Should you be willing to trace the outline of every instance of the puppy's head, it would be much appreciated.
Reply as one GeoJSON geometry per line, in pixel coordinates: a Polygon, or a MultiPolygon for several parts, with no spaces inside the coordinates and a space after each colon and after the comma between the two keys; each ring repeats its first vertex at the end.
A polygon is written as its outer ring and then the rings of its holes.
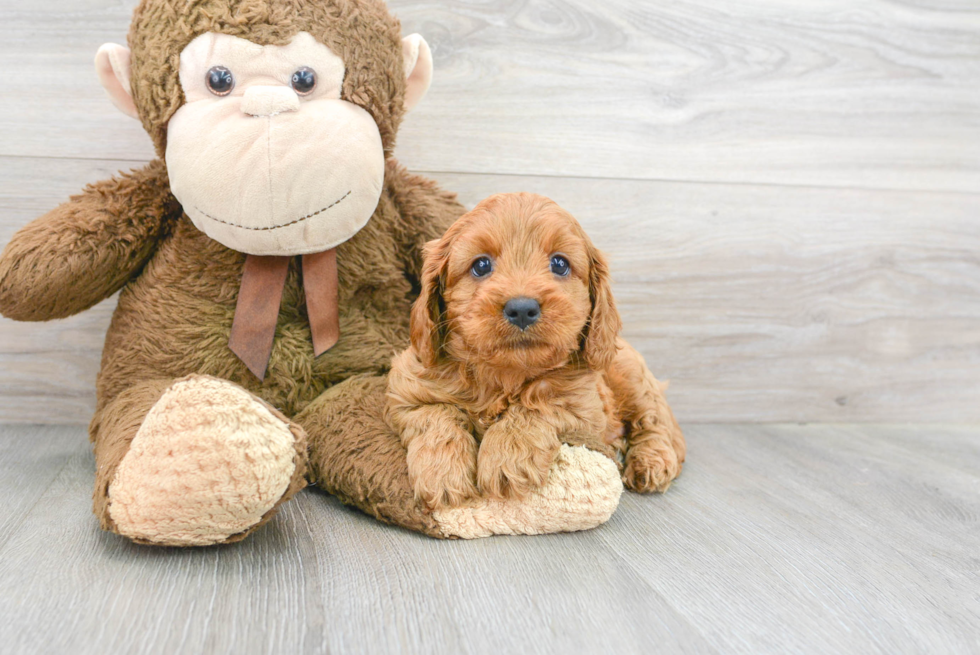
{"type": "Polygon", "coordinates": [[[573,351],[581,351],[590,368],[604,369],[615,354],[615,342],[621,323],[612,298],[607,264],[575,219],[548,198],[525,193],[491,195],[450,227],[443,238],[426,244],[420,294],[411,315],[411,341],[423,362],[431,366],[444,357],[483,363],[500,369],[547,369],[562,365],[573,351]]]}

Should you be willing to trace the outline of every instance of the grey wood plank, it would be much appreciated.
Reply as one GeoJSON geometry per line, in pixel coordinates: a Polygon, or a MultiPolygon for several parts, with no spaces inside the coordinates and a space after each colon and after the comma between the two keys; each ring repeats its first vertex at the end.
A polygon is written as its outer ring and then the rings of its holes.
{"type": "MultiPolygon", "coordinates": [[[[626,495],[612,521],[598,530],[577,534],[451,542],[435,541],[380,524],[316,490],[302,492],[272,523],[239,545],[185,550],[141,547],[99,530],[88,509],[93,460],[82,450],[49,459],[35,427],[0,427],[0,441],[22,442],[22,460],[36,452],[36,471],[56,478],[0,548],[0,636],[6,652],[143,653],[387,652],[464,653],[535,652],[734,652],[738,653],[975,652],[980,645],[980,574],[976,553],[980,551],[980,460],[963,454],[962,445],[980,441],[979,426],[917,428],[932,447],[919,457],[911,427],[698,425],[689,427],[690,457],[682,476],[665,496],[626,495]]],[[[7,484],[1,488],[5,504],[33,495],[32,490],[7,484]]],[[[62,436],[84,441],[82,429],[61,430],[62,436]]]]}
{"type": "MultiPolygon", "coordinates": [[[[980,582],[976,553],[980,551],[980,460],[969,460],[960,468],[941,456],[925,457],[890,444],[890,430],[860,426],[690,426],[690,459],[678,483],[659,501],[659,513],[640,512],[650,499],[627,496],[610,523],[623,522],[616,529],[600,532],[607,546],[633,562],[639,575],[674,603],[714,645],[741,652],[975,652],[980,645],[980,599],[975,592],[980,582]]],[[[946,428],[918,428],[932,432],[940,455],[946,428]]]]}
{"type": "Polygon", "coordinates": [[[71,457],[89,449],[85,431],[73,426],[37,426],[18,427],[16,437],[12,437],[6,432],[0,429],[0,498],[3,502],[4,512],[0,517],[0,549],[17,528],[36,502],[40,499],[71,457]]]}
{"type": "MultiPolygon", "coordinates": [[[[551,196],[577,216],[599,246],[609,254],[626,337],[640,349],[657,375],[672,380],[670,399],[682,421],[816,421],[959,422],[980,420],[980,274],[976,264],[980,245],[980,194],[866,191],[796,187],[676,183],[442,173],[434,176],[469,205],[495,192],[527,190],[551,196]]],[[[0,421],[88,422],[102,343],[114,303],[110,300],[77,317],[38,326],[0,319],[0,421]]],[[[109,176],[128,162],[0,158],[0,245],[20,226],[56,204],[88,182],[109,176]]]]}
{"type": "Polygon", "coordinates": [[[0,578],[4,591],[0,603],[5,614],[18,617],[0,629],[7,653],[63,652],[88,653],[219,653],[326,652],[320,633],[323,617],[317,579],[305,573],[310,563],[302,533],[306,527],[288,510],[246,545],[215,549],[157,549],[134,545],[121,538],[100,531],[90,509],[93,461],[90,453],[75,455],[0,554],[0,578]]]}
{"type": "MultiPolygon", "coordinates": [[[[676,2],[501,0],[490,2],[395,0],[390,4],[408,32],[420,31],[432,45],[437,75],[429,97],[405,122],[398,153],[411,168],[438,171],[821,185],[856,187],[976,191],[980,180],[980,15],[972,5],[818,0],[790,5],[776,0],[758,0],[724,5],[704,0],[676,2]]],[[[115,112],[96,83],[91,60],[100,44],[125,38],[133,0],[68,0],[33,5],[3,0],[0,10],[0,154],[142,160],[152,155],[150,143],[138,124],[115,112]]]]}
{"type": "Polygon", "coordinates": [[[372,519],[331,502],[331,514],[310,510],[311,530],[319,536],[321,578],[328,583],[324,596],[344,600],[327,611],[343,623],[359,627],[356,641],[344,633],[329,642],[333,651],[459,652],[464,653],[536,652],[547,653],[590,652],[646,652],[655,647],[668,652],[711,652],[698,630],[676,614],[670,602],[637,577],[630,566],[607,553],[594,534],[542,536],[540,540],[508,539],[438,542],[402,530],[377,529],[372,519]],[[335,575],[330,553],[346,553],[345,562],[357,572],[356,579],[335,575]],[[373,633],[362,617],[373,610],[390,619],[373,633]],[[406,615],[404,607],[420,608],[406,615]]]}
{"type": "MultiPolygon", "coordinates": [[[[711,652],[705,640],[625,565],[587,547],[595,538],[564,540],[559,536],[532,540],[441,542],[386,526],[344,507],[322,493],[305,492],[268,526],[241,544],[211,549],[156,549],[133,545],[116,536],[99,532],[88,508],[92,463],[89,455],[75,455],[0,553],[0,609],[8,619],[0,627],[0,639],[12,652],[141,653],[401,652],[412,653],[569,652],[597,652],[612,647],[621,652],[641,652],[656,643],[676,652],[711,652]]],[[[2,436],[19,440],[18,428],[6,427],[2,436]]]]}
{"type": "Polygon", "coordinates": [[[949,466],[960,468],[976,474],[980,460],[980,442],[973,427],[960,425],[944,425],[936,431],[927,426],[912,424],[900,424],[883,426],[863,426],[861,430],[861,439],[868,440],[887,441],[892,448],[902,448],[916,457],[936,459],[949,466]]]}

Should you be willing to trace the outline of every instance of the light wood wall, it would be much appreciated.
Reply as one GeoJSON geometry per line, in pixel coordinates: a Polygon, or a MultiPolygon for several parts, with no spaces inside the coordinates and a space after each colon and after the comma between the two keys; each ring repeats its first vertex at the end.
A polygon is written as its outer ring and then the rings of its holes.
{"type": "MultiPolygon", "coordinates": [[[[611,258],[626,332],[660,377],[672,379],[669,397],[682,421],[946,421],[980,421],[980,9],[973,0],[870,0],[745,1],[521,0],[418,2],[391,1],[407,32],[421,32],[432,46],[436,73],[430,94],[403,125],[396,154],[405,164],[457,191],[468,206],[493,192],[525,190],[548,194],[575,214],[611,258]]],[[[0,0],[0,245],[20,226],[64,200],[84,184],[144,163],[153,153],[141,126],[115,111],[96,82],[91,60],[101,42],[124,41],[133,0],[53,0],[43,3],[0,0]]],[[[87,422],[102,341],[112,309],[112,299],[75,318],[33,326],[0,319],[0,421],[87,422]]]]}

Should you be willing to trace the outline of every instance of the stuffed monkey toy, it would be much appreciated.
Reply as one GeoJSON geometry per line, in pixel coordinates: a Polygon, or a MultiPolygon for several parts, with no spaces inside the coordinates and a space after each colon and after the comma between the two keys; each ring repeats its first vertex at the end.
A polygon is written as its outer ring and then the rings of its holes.
{"type": "Polygon", "coordinates": [[[464,537],[586,529],[606,521],[618,503],[622,483],[608,447],[599,442],[564,447],[544,487],[524,498],[486,500],[433,513],[418,503],[408,482],[404,447],[382,420],[386,373],[393,355],[408,346],[410,305],[418,294],[422,244],[437,237],[464,211],[459,203],[429,180],[408,173],[391,157],[399,122],[427,91],[433,69],[429,48],[418,34],[402,38],[399,24],[380,0],[143,0],[136,8],[126,47],[106,44],[96,54],[97,73],[115,106],[143,123],[159,157],[143,168],[94,185],[17,232],[0,259],[0,312],[21,321],[48,321],[80,312],[122,290],[106,337],[90,434],[97,464],[93,507],[102,527],[144,544],[205,545],[240,540],[271,518],[277,509],[310,481],[379,519],[437,537],[464,537]]]}

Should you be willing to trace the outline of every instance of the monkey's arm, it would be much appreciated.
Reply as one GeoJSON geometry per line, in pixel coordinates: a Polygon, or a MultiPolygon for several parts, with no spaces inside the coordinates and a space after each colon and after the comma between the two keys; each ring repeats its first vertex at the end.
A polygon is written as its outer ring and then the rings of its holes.
{"type": "Polygon", "coordinates": [[[422,266],[422,249],[426,242],[441,237],[448,227],[466,211],[454,194],[441,189],[435,182],[427,178],[409,173],[393,159],[387,161],[386,180],[403,221],[396,227],[401,260],[407,275],[416,282],[420,277],[422,266]]]}
{"type": "Polygon", "coordinates": [[[40,321],[66,317],[87,309],[117,291],[146,263],[172,218],[180,217],[181,208],[170,192],[166,169],[163,161],[155,160],[144,168],[87,186],[82,193],[19,230],[0,256],[0,313],[10,318],[25,321],[40,321]]]}

